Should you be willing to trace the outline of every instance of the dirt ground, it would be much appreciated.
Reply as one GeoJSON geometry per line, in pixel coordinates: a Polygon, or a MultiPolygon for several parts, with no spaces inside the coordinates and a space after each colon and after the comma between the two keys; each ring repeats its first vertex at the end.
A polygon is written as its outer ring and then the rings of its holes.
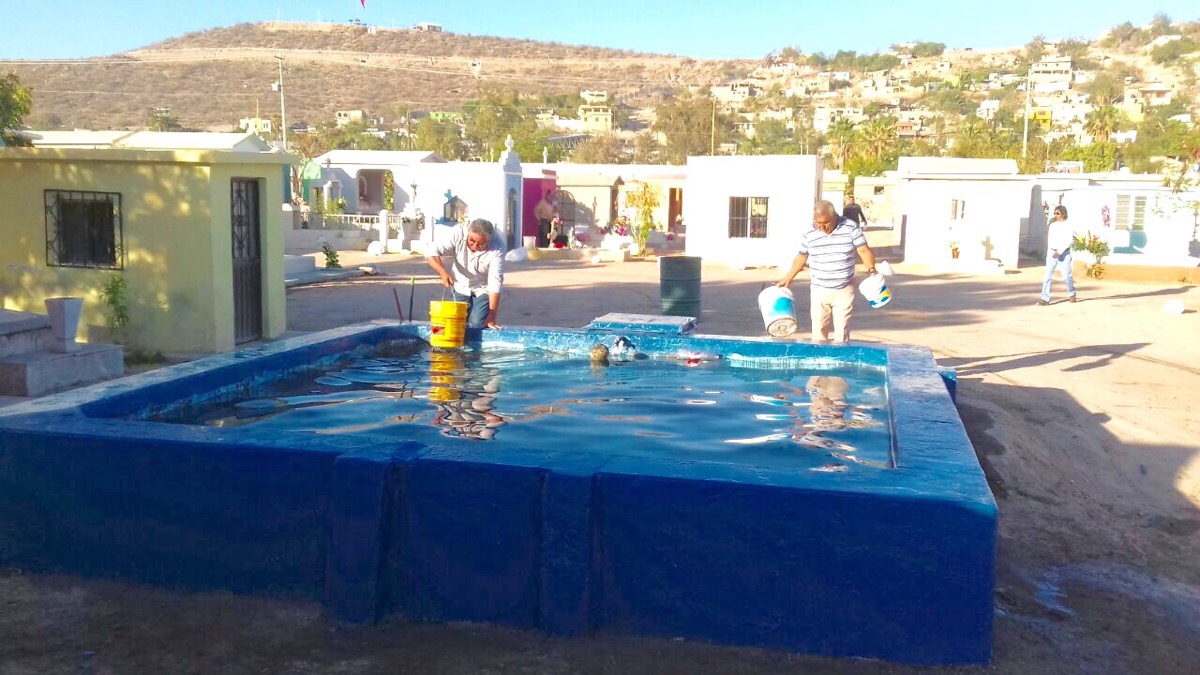
{"type": "MultiPolygon", "coordinates": [[[[993,673],[1033,675],[1068,673],[1196,673],[1200,663],[1200,409],[1200,287],[1082,279],[1077,303],[1064,302],[1061,286],[1051,307],[1036,306],[1040,267],[997,276],[944,275],[898,265],[891,304],[877,311],[858,305],[853,337],[868,342],[925,345],[959,373],[959,409],[1000,506],[1000,532],[993,663],[987,668],[914,668],[860,660],[828,660],[772,651],[613,635],[566,639],[476,624],[431,625],[392,620],[376,626],[339,625],[312,601],[150,588],[123,582],[0,570],[0,674],[98,673],[446,673],[993,673]],[[1186,313],[1170,314],[1162,308],[1170,300],[1183,300],[1186,313]]],[[[510,267],[501,323],[524,326],[577,327],[606,312],[658,313],[658,270],[653,261],[603,264],[540,261],[510,267]]],[[[421,260],[391,256],[372,260],[384,274],[294,288],[288,294],[289,329],[305,332],[396,315],[395,288],[406,306],[410,275],[418,276],[415,305],[419,321],[437,288],[421,260]]],[[[778,271],[704,266],[702,333],[738,335],[763,333],[755,298],[762,284],[777,279],[778,271]]],[[[803,279],[795,283],[802,316],[806,316],[807,296],[803,279]]],[[[347,266],[361,261],[343,254],[347,266]]]]}

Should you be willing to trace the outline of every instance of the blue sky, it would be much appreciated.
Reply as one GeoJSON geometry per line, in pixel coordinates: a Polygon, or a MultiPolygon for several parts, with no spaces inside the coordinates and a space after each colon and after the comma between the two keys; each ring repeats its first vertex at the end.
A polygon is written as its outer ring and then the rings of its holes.
{"type": "Polygon", "coordinates": [[[978,4],[969,0],[842,0],[838,2],[814,2],[807,0],[671,0],[604,0],[605,12],[574,12],[565,8],[578,3],[538,3],[473,0],[440,1],[367,0],[365,10],[358,0],[205,0],[185,3],[174,0],[1,0],[0,59],[36,59],[99,56],[134,49],[181,34],[245,22],[274,20],[345,22],[353,18],[380,25],[404,27],[424,20],[442,24],[450,32],[592,45],[703,58],[758,58],[789,45],[804,51],[832,53],[840,49],[872,54],[894,43],[915,40],[942,42],[948,46],[981,48],[1021,46],[1039,33],[1051,38],[1092,38],[1125,20],[1143,26],[1161,11],[1177,21],[1200,21],[1200,4],[1194,0],[1154,0],[1148,4],[1119,0],[1013,0],[978,4]]]}

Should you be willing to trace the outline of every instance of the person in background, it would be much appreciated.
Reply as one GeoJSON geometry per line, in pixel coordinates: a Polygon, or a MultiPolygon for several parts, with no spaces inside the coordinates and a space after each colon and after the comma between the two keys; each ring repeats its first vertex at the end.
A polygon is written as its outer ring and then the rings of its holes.
{"type": "Polygon", "coordinates": [[[1054,207],[1053,220],[1048,228],[1047,243],[1046,271],[1042,286],[1040,298],[1037,303],[1041,307],[1050,304],[1050,294],[1054,273],[1058,266],[1062,265],[1070,303],[1076,301],[1076,290],[1074,285],[1072,272],[1073,262],[1072,248],[1075,236],[1072,226],[1068,222],[1068,213],[1066,207],[1060,204],[1054,207]]]}
{"type": "Polygon", "coordinates": [[[558,216],[554,205],[553,194],[553,190],[546,190],[543,196],[535,206],[534,210],[534,214],[538,221],[537,246],[543,248],[549,246],[552,240],[551,235],[551,223],[558,216]]]}
{"type": "Polygon", "coordinates": [[[866,220],[865,213],[861,206],[857,204],[853,195],[850,195],[843,209],[843,217],[853,220],[861,227],[866,227],[866,220]]]}
{"type": "Polygon", "coordinates": [[[804,233],[798,253],[788,274],[775,285],[786,288],[798,273],[806,267],[810,267],[810,313],[813,343],[831,340],[836,343],[844,343],[849,337],[849,324],[853,309],[854,295],[855,254],[861,257],[870,274],[875,273],[875,258],[859,225],[849,217],[839,219],[832,203],[823,199],[815,203],[813,228],[804,233]]]}
{"type": "Polygon", "coordinates": [[[432,249],[426,256],[426,261],[437,273],[444,287],[453,289],[454,300],[468,303],[468,327],[500,329],[497,319],[503,283],[503,251],[496,240],[493,223],[483,219],[476,219],[463,226],[459,226],[450,237],[432,249]],[[452,257],[452,266],[448,271],[441,257],[452,257]]]}

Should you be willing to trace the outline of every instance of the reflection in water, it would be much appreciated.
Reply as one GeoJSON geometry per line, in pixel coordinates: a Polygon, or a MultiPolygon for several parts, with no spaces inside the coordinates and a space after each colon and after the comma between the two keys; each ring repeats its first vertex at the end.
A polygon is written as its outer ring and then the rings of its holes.
{"type": "Polygon", "coordinates": [[[494,438],[500,427],[508,423],[504,417],[494,412],[496,395],[499,390],[500,377],[498,370],[491,368],[467,368],[462,353],[456,350],[435,350],[431,353],[429,401],[437,406],[438,411],[433,421],[443,435],[485,440],[494,438]]]}
{"type": "Polygon", "coordinates": [[[708,461],[734,461],[828,472],[893,467],[888,433],[886,393],[881,372],[851,368],[744,368],[716,362],[710,368],[687,368],[677,358],[616,360],[600,366],[590,352],[566,356],[527,350],[431,350],[427,347],[411,354],[356,356],[268,381],[248,393],[257,398],[166,411],[164,420],[224,426],[254,425],[261,433],[364,434],[386,441],[406,438],[425,443],[490,440],[516,447],[645,456],[675,456],[708,461]]]}
{"type": "Polygon", "coordinates": [[[766,422],[790,422],[792,429],[776,428],[774,433],[750,438],[726,439],[725,443],[745,445],[763,444],[785,439],[806,447],[827,452],[829,457],[835,460],[809,470],[820,472],[841,472],[847,470],[850,463],[880,468],[891,468],[891,463],[861,456],[851,442],[850,430],[865,429],[883,425],[872,412],[878,408],[873,405],[851,405],[852,388],[845,378],[833,375],[820,375],[808,377],[803,390],[782,381],[779,385],[787,392],[773,395],[751,394],[745,397],[752,402],[773,407],[779,412],[755,413],[754,419],[766,422]],[[805,408],[809,409],[807,417],[802,414],[805,408]]]}
{"type": "MultiPolygon", "coordinates": [[[[836,439],[837,433],[847,429],[879,426],[879,422],[862,410],[853,410],[846,399],[851,387],[844,378],[836,376],[813,376],[807,380],[805,390],[810,398],[809,411],[809,422],[800,426],[804,432],[794,439],[801,444],[818,449],[831,451],[830,456],[838,460],[881,468],[888,468],[888,464],[854,455],[855,447],[836,439]]],[[[825,471],[837,471],[838,464],[832,463],[820,468],[825,471]]]]}

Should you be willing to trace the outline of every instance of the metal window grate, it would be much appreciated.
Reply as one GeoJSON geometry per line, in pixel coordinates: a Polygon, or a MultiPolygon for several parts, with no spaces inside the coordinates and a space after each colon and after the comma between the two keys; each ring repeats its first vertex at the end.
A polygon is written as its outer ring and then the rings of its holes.
{"type": "Polygon", "coordinates": [[[728,228],[729,238],[766,238],[768,227],[768,197],[729,197],[729,219],[728,228]]]}
{"type": "Polygon", "coordinates": [[[46,258],[48,266],[114,269],[123,269],[124,255],[121,198],[119,193],[53,190],[44,190],[46,238],[46,258]]]}

